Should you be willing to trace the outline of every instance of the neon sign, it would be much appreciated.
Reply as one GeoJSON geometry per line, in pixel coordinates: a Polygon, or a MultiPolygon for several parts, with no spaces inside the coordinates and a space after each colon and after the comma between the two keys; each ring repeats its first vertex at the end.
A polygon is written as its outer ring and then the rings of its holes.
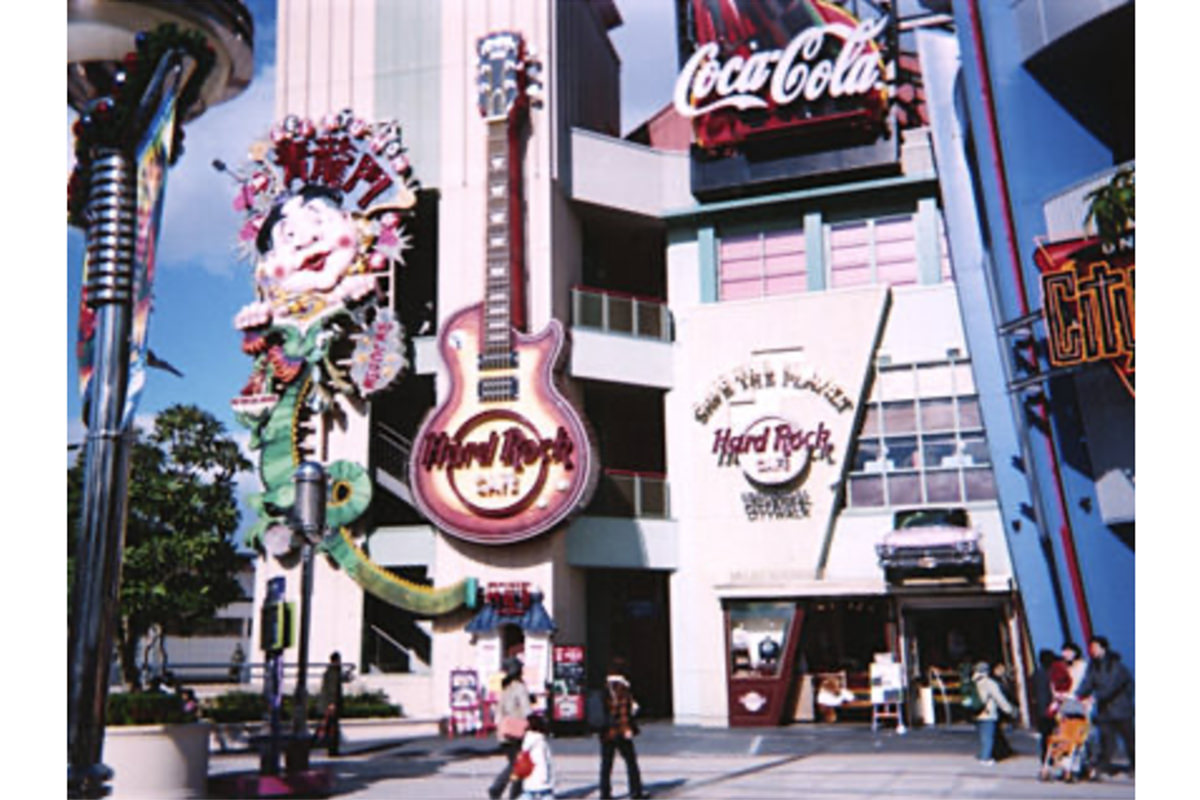
{"type": "Polygon", "coordinates": [[[1135,271],[1132,234],[1114,246],[1103,245],[1096,239],[1080,239],[1041,245],[1035,254],[1035,261],[1042,273],[1043,308],[1047,329],[1047,348],[1050,361],[1054,366],[1066,366],[1108,360],[1130,393],[1134,395],[1135,361],[1135,271]]]}

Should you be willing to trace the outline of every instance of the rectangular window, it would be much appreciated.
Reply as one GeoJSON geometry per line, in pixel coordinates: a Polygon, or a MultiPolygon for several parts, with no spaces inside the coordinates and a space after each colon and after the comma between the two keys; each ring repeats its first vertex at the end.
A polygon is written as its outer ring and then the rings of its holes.
{"type": "Polygon", "coordinates": [[[719,247],[719,297],[721,301],[748,299],[805,292],[807,284],[806,239],[803,229],[788,229],[775,231],[761,231],[742,235],[722,236],[719,247]]]}
{"type": "Polygon", "coordinates": [[[916,227],[912,214],[894,217],[830,224],[827,229],[829,285],[832,289],[864,285],[880,284],[899,285],[914,284],[918,281],[916,227]]]}
{"type": "Polygon", "coordinates": [[[970,375],[971,363],[956,356],[948,362],[880,365],[876,371],[873,393],[863,413],[863,421],[850,461],[847,501],[851,507],[879,507],[995,500],[996,489],[977,396],[970,375]]]}

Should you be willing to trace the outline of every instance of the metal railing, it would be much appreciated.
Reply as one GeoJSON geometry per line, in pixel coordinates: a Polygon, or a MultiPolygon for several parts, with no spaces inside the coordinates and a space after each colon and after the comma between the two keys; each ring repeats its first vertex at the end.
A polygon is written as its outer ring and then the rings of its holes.
{"type": "MultiPolygon", "coordinates": [[[[161,665],[152,665],[141,673],[142,686],[149,686],[155,679],[168,684],[175,682],[182,684],[233,683],[238,684],[261,683],[268,666],[266,662],[246,662],[235,664],[228,662],[213,661],[209,662],[169,662],[164,669],[161,665]]],[[[295,680],[299,670],[299,663],[286,661],[283,665],[285,679],[295,680]]],[[[308,679],[312,681],[314,669],[320,675],[330,663],[310,661],[307,666],[309,671],[308,679]]],[[[345,680],[353,680],[357,665],[353,662],[343,661],[342,665],[345,680]]],[[[120,684],[121,680],[119,669],[113,669],[113,683],[120,684]]]]}
{"type": "Polygon", "coordinates": [[[430,665],[413,649],[404,645],[377,625],[369,624],[370,639],[367,644],[368,649],[372,650],[374,654],[369,663],[363,666],[369,671],[373,666],[383,672],[406,672],[416,674],[428,674],[430,665]],[[386,662],[380,655],[379,641],[388,645],[400,654],[405,659],[402,663],[403,669],[393,669],[389,668],[394,662],[386,662]]]}
{"type": "Polygon", "coordinates": [[[585,513],[596,516],[670,519],[669,486],[664,473],[638,472],[606,468],[603,473],[595,495],[585,513]]]}
{"type": "Polygon", "coordinates": [[[413,444],[411,440],[387,424],[376,421],[374,425],[376,435],[372,438],[375,446],[374,456],[376,465],[407,485],[413,444]]]}
{"type": "Polygon", "coordinates": [[[577,286],[572,289],[572,321],[576,327],[595,329],[608,333],[617,333],[668,342],[673,338],[670,311],[664,301],[615,291],[577,286]]]}

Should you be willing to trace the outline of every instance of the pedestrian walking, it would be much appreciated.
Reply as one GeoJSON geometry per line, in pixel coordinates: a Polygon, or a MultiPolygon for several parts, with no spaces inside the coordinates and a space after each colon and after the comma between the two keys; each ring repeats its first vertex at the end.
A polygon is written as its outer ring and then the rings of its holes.
{"type": "Polygon", "coordinates": [[[549,724],[543,715],[534,713],[527,718],[528,728],[521,742],[520,750],[514,762],[514,778],[520,780],[523,790],[519,800],[540,800],[553,797],[555,776],[552,753],[549,743],[549,724]]]}
{"type": "MultiPolygon", "coordinates": [[[[991,674],[1005,700],[1015,709],[1017,707],[1014,687],[1006,666],[1003,662],[998,662],[992,667],[991,674]]],[[[1006,719],[1002,714],[997,721],[992,757],[996,761],[1002,761],[1011,756],[1014,752],[1006,732],[1006,719]]]]}
{"type": "Polygon", "coordinates": [[[975,666],[971,677],[981,708],[975,718],[979,740],[978,760],[985,765],[992,765],[996,763],[993,755],[996,731],[1001,712],[1011,715],[1015,713],[1015,709],[1004,696],[1000,688],[991,676],[987,662],[980,661],[975,666]]]}
{"type": "Polygon", "coordinates": [[[1129,774],[1134,773],[1134,705],[1132,676],[1122,662],[1118,653],[1110,650],[1107,637],[1094,635],[1089,641],[1090,660],[1082,681],[1076,692],[1079,697],[1092,697],[1094,701],[1094,718],[1100,732],[1100,744],[1098,756],[1091,764],[1099,774],[1113,774],[1112,758],[1116,737],[1121,736],[1129,761],[1129,774]]]}
{"type": "Polygon", "coordinates": [[[314,734],[314,741],[319,744],[324,743],[330,756],[339,755],[340,737],[340,719],[343,701],[342,684],[342,667],[340,653],[335,650],[330,656],[330,660],[323,674],[321,688],[318,700],[318,706],[322,711],[322,717],[314,734]]]}
{"type": "Polygon", "coordinates": [[[506,786],[510,786],[509,799],[514,800],[522,793],[522,779],[513,776],[513,767],[528,728],[528,719],[531,709],[529,691],[522,679],[523,664],[518,658],[510,657],[504,661],[502,687],[497,709],[497,734],[502,752],[506,757],[506,764],[490,786],[488,793],[491,800],[499,800],[506,786]]]}
{"type": "Polygon", "coordinates": [[[633,739],[639,733],[635,718],[637,709],[624,660],[618,657],[612,660],[606,680],[607,723],[599,733],[601,748],[600,781],[600,798],[612,798],[611,775],[615,752],[620,753],[626,765],[629,793],[630,798],[649,798],[648,794],[644,791],[633,739]]]}
{"type": "Polygon", "coordinates": [[[235,645],[236,646],[230,657],[229,676],[232,683],[242,683],[242,678],[244,665],[247,659],[246,654],[240,642],[235,645]]]}

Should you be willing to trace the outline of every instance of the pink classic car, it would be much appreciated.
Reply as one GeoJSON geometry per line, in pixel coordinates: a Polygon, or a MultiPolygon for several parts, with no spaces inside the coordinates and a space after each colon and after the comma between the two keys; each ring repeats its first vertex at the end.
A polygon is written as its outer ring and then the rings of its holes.
{"type": "Polygon", "coordinates": [[[894,526],[875,547],[879,562],[888,583],[899,583],[909,578],[956,576],[977,579],[981,577],[984,569],[979,530],[971,526],[967,512],[962,508],[935,507],[897,511],[894,516],[894,526]]]}

